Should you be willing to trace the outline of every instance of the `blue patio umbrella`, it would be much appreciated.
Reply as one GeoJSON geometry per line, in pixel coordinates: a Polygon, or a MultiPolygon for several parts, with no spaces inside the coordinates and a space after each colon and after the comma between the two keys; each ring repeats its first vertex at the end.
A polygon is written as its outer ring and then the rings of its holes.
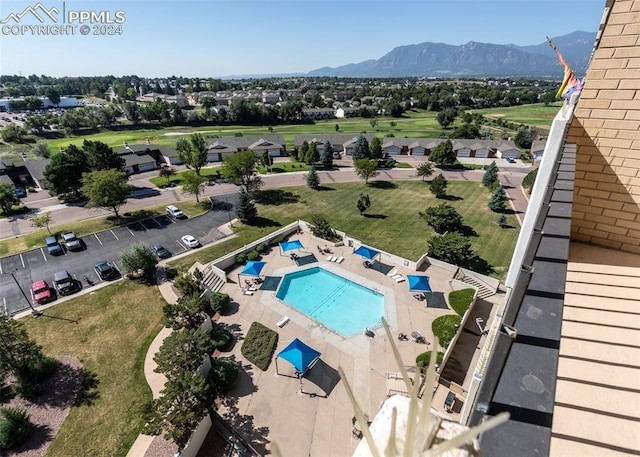
{"type": "Polygon", "coordinates": [[[266,264],[266,262],[256,261],[247,261],[245,266],[240,273],[241,274],[253,276],[259,276],[262,270],[266,264]]]}
{"type": "Polygon", "coordinates": [[[245,266],[238,275],[238,285],[242,288],[242,283],[240,279],[240,275],[245,275],[259,277],[262,270],[266,264],[266,262],[254,261],[247,261],[245,266]]]}
{"type": "Polygon", "coordinates": [[[279,243],[280,248],[282,253],[294,250],[299,250],[304,248],[300,240],[291,240],[293,241],[279,243]]]}
{"type": "Polygon", "coordinates": [[[409,287],[409,291],[432,292],[429,282],[428,276],[418,275],[407,275],[407,279],[409,287]]]}
{"type": "Polygon", "coordinates": [[[359,255],[367,259],[371,260],[381,253],[380,252],[371,248],[362,245],[354,251],[354,254],[359,255]]]}
{"type": "Polygon", "coordinates": [[[276,369],[278,372],[277,363],[277,358],[283,358],[293,365],[300,377],[317,362],[321,354],[316,350],[308,346],[300,340],[296,338],[286,347],[278,353],[276,360],[276,369]]]}

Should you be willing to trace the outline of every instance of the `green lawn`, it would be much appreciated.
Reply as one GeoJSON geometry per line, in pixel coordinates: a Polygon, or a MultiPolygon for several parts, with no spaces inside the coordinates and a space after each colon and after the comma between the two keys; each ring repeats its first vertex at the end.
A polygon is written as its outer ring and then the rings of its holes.
{"type": "Polygon", "coordinates": [[[37,319],[29,317],[22,320],[31,336],[43,347],[46,354],[51,356],[68,355],[78,358],[96,381],[96,387],[90,391],[88,397],[94,397],[94,401],[72,407],[68,416],[47,452],[47,457],[88,456],[125,456],[143,427],[142,413],[144,404],[151,399],[151,392],[143,374],[143,364],[148,347],[162,327],[162,306],[164,302],[156,286],[147,286],[128,281],[123,281],[46,310],[43,316],[37,319]],[[77,325],[64,319],[78,320],[77,325]]]}
{"type": "MultiPolygon", "coordinates": [[[[412,260],[417,260],[427,249],[427,239],[436,233],[419,217],[418,212],[438,202],[428,189],[428,184],[420,181],[403,181],[399,182],[384,182],[366,187],[363,183],[327,184],[317,192],[303,186],[262,191],[257,205],[260,219],[257,227],[241,227],[238,238],[197,252],[176,262],[175,267],[188,267],[196,260],[208,262],[229,251],[239,247],[299,218],[309,222],[315,213],[326,218],[334,228],[341,230],[369,245],[412,260]],[[367,212],[368,217],[359,216],[356,204],[360,192],[370,195],[371,207],[367,212]]],[[[507,271],[517,238],[519,227],[514,215],[507,215],[507,225],[515,228],[500,229],[496,223],[497,215],[486,208],[490,193],[478,183],[450,181],[448,185],[449,203],[463,215],[464,221],[478,235],[470,237],[474,250],[495,269],[493,276],[501,278],[507,271]]]]}
{"type": "Polygon", "coordinates": [[[557,102],[548,105],[540,104],[525,105],[509,107],[480,110],[470,110],[469,112],[482,114],[484,116],[495,119],[502,119],[508,122],[512,122],[517,124],[534,125],[545,130],[549,130],[553,119],[556,116],[562,105],[562,102],[557,102]]]}

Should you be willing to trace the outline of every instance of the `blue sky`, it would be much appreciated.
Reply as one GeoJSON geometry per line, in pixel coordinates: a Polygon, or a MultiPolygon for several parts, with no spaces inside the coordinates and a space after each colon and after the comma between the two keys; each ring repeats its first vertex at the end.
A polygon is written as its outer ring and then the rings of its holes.
{"type": "MultiPolygon", "coordinates": [[[[381,57],[397,46],[430,41],[458,45],[473,41],[501,44],[533,45],[545,42],[545,36],[557,37],[577,30],[595,32],[601,20],[605,0],[541,0],[533,1],[511,0],[492,1],[422,0],[405,1],[377,0],[265,0],[153,1],[149,0],[94,2],[68,0],[64,2],[64,11],[108,11],[112,19],[117,11],[124,11],[126,18],[121,35],[105,36],[81,35],[78,23],[74,35],[34,35],[17,30],[17,26],[40,24],[33,16],[27,15],[17,24],[12,20],[0,25],[0,74],[43,74],[55,76],[114,75],[213,77],[232,75],[305,72],[324,66],[337,66],[381,57]]],[[[0,5],[0,21],[39,2],[1,0],[0,5]]],[[[63,0],[40,0],[45,8],[63,10],[63,0]]],[[[55,25],[50,19],[44,24],[55,25]]]]}

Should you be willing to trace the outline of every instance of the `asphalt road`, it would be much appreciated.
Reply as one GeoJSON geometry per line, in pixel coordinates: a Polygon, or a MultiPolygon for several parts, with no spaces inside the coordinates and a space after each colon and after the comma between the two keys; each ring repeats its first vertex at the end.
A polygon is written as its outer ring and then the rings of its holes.
{"type": "MultiPolygon", "coordinates": [[[[153,218],[83,237],[81,240],[85,249],[81,251],[67,251],[63,255],[53,256],[48,254],[46,248],[39,248],[21,254],[0,258],[0,291],[2,311],[11,314],[27,309],[29,305],[22,292],[30,299],[30,288],[32,283],[39,280],[46,280],[51,287],[54,273],[61,270],[66,270],[86,287],[82,277],[87,276],[94,285],[102,282],[93,269],[95,263],[105,260],[118,264],[119,253],[129,248],[132,243],[143,242],[149,245],[160,243],[175,255],[189,250],[180,239],[183,235],[193,235],[203,244],[209,243],[225,236],[216,228],[228,222],[234,211],[230,206],[229,211],[218,204],[213,210],[201,216],[184,220],[173,220],[165,216],[153,218]],[[13,278],[20,284],[19,289],[13,278]]],[[[235,203],[237,196],[233,194],[228,196],[230,203],[235,203]]]]}

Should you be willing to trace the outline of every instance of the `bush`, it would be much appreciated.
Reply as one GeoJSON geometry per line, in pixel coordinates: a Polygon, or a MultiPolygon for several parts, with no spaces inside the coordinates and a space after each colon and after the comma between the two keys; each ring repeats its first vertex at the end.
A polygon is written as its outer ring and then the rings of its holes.
{"type": "Polygon", "coordinates": [[[471,288],[465,288],[467,289],[458,290],[450,292],[448,297],[449,299],[449,303],[452,309],[462,317],[469,307],[473,299],[475,293],[475,289],[471,288]]]}
{"type": "Polygon", "coordinates": [[[225,329],[218,328],[214,330],[211,334],[211,338],[214,345],[216,349],[223,348],[230,344],[233,338],[232,333],[225,329]]]}
{"type": "Polygon", "coordinates": [[[285,240],[285,235],[281,235],[271,240],[269,243],[272,246],[276,246],[278,245],[285,240]]]}
{"type": "Polygon", "coordinates": [[[0,415],[3,417],[0,420],[0,449],[9,449],[21,445],[29,439],[33,430],[33,425],[30,420],[28,415],[25,410],[16,408],[0,408],[0,415]]]}
{"type": "Polygon", "coordinates": [[[260,253],[254,249],[247,254],[247,260],[255,261],[259,259],[260,257],[260,253]]]}
{"type": "Polygon", "coordinates": [[[218,358],[213,361],[209,376],[210,381],[221,390],[224,390],[230,387],[237,378],[239,373],[239,363],[231,358],[218,358]]]}
{"type": "Polygon", "coordinates": [[[241,352],[245,358],[265,372],[267,370],[276,347],[278,339],[278,333],[257,322],[253,322],[246,336],[241,348],[241,352]]]}
{"type": "Polygon", "coordinates": [[[432,323],[432,329],[433,333],[439,340],[440,347],[446,350],[455,335],[457,331],[461,322],[461,316],[457,315],[446,315],[436,318],[432,323]]]}
{"type": "MultiPolygon", "coordinates": [[[[424,373],[428,367],[430,359],[432,352],[428,351],[420,354],[416,358],[416,366],[424,373]]],[[[443,352],[439,351],[436,357],[436,365],[439,366],[443,360],[444,354],[443,352]]]]}
{"type": "Polygon", "coordinates": [[[256,247],[256,251],[257,251],[260,253],[265,253],[268,247],[267,243],[263,243],[265,242],[261,243],[256,247]]]}
{"type": "Polygon", "coordinates": [[[246,262],[247,260],[247,254],[245,253],[241,253],[236,256],[236,263],[242,264],[246,262]]]}
{"type": "Polygon", "coordinates": [[[531,194],[531,192],[537,176],[538,169],[536,167],[536,169],[528,173],[525,177],[522,182],[522,187],[526,190],[527,194],[531,194]]]}
{"type": "Polygon", "coordinates": [[[17,383],[14,387],[15,392],[26,398],[33,398],[37,396],[41,393],[38,383],[44,380],[56,371],[58,365],[56,359],[46,356],[42,356],[25,360],[16,370],[17,383]]]}
{"type": "Polygon", "coordinates": [[[178,271],[176,268],[172,267],[167,267],[165,271],[166,271],[166,275],[169,280],[174,280],[178,275],[178,271]]]}
{"type": "Polygon", "coordinates": [[[217,292],[213,292],[210,297],[210,304],[213,312],[223,314],[228,308],[230,306],[231,300],[229,295],[225,293],[217,292]]]}

